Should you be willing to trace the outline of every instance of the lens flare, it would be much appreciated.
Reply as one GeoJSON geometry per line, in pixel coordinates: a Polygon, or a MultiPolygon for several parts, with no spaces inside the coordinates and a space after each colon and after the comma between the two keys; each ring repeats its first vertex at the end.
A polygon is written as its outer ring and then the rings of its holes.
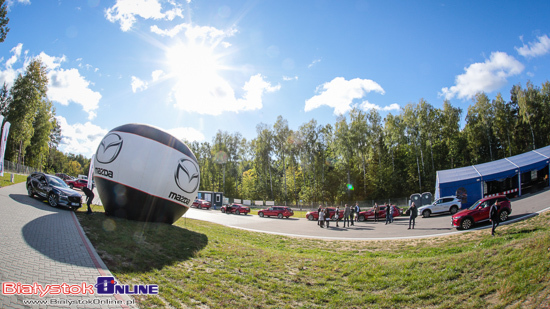
{"type": "Polygon", "coordinates": [[[353,191],[354,189],[353,185],[349,184],[347,184],[347,186],[348,190],[353,191]]]}

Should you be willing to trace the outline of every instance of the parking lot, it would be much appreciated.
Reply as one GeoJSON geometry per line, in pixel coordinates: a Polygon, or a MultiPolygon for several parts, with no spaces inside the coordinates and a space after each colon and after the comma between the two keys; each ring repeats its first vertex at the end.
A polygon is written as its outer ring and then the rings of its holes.
{"type": "MultiPolygon", "coordinates": [[[[305,218],[290,217],[289,219],[261,218],[256,215],[241,215],[225,214],[217,210],[202,210],[191,208],[184,216],[184,220],[188,218],[212,222],[236,228],[260,232],[298,237],[332,239],[374,240],[441,236],[466,232],[457,230],[451,226],[451,214],[435,215],[425,219],[420,216],[416,219],[416,225],[414,230],[408,230],[408,217],[404,216],[396,217],[394,223],[386,225],[383,220],[375,223],[371,220],[364,222],[355,222],[354,226],[343,228],[343,222],[339,222],[339,228],[336,227],[334,222],[330,222],[330,228],[320,228],[315,221],[309,221],[305,218]]],[[[525,195],[520,198],[512,199],[512,213],[509,218],[504,224],[527,218],[550,209],[550,190],[546,189],[537,193],[525,195]]],[[[490,227],[490,223],[483,223],[468,231],[490,227]]]]}

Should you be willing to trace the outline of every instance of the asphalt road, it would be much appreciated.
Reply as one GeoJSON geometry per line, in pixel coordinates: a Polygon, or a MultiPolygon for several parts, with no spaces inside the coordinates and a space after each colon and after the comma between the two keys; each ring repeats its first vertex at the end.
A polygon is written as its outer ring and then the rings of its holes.
{"type": "MultiPolygon", "coordinates": [[[[343,223],[339,222],[340,227],[336,227],[334,222],[330,222],[330,228],[320,228],[315,221],[309,221],[305,218],[296,218],[282,219],[262,217],[255,215],[243,215],[225,214],[218,210],[202,210],[191,208],[183,217],[183,221],[187,218],[201,220],[220,224],[231,227],[253,231],[281,235],[310,238],[368,240],[432,237],[448,235],[482,229],[490,228],[490,223],[483,223],[467,231],[460,231],[451,227],[451,214],[433,215],[428,218],[417,217],[415,229],[408,230],[408,217],[402,216],[395,218],[393,223],[387,225],[382,221],[376,223],[371,220],[363,222],[355,222],[354,226],[343,228],[343,223]]],[[[533,194],[529,194],[512,200],[512,213],[507,221],[500,224],[507,224],[528,218],[550,209],[550,189],[533,194]]]]}

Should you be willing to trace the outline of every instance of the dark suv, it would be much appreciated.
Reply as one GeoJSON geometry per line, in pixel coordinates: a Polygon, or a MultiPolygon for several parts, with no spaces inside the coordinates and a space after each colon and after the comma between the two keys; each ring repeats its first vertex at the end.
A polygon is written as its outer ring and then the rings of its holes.
{"type": "Polygon", "coordinates": [[[452,225],[458,229],[462,229],[466,230],[470,228],[475,224],[489,220],[490,207],[497,202],[498,208],[498,213],[500,221],[502,222],[507,220],[512,211],[510,200],[504,195],[498,195],[500,196],[487,197],[480,199],[470,207],[457,213],[452,216],[452,225]]]}
{"type": "Polygon", "coordinates": [[[60,205],[63,206],[68,207],[75,211],[82,206],[82,195],[76,191],[70,189],[64,181],[58,177],[40,172],[36,172],[28,176],[26,183],[27,192],[30,197],[37,196],[47,200],[50,206],[55,207],[60,205]]]}
{"type": "Polygon", "coordinates": [[[266,209],[262,209],[258,211],[258,215],[261,217],[268,216],[266,217],[276,216],[280,219],[284,217],[289,218],[289,217],[294,215],[293,211],[291,208],[284,206],[274,206],[266,209]]]}

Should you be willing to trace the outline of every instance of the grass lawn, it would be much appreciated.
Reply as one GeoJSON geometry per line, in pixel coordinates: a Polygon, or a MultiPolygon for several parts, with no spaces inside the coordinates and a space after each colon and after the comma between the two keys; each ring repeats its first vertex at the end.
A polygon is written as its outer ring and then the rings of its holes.
{"type": "Polygon", "coordinates": [[[23,175],[15,174],[14,179],[14,183],[11,182],[11,173],[6,173],[5,171],[4,176],[0,177],[0,187],[4,187],[7,186],[12,185],[15,183],[25,182],[27,178],[27,175],[23,175]]]}
{"type": "Polygon", "coordinates": [[[182,218],[173,225],[136,222],[107,217],[99,211],[103,208],[95,206],[93,215],[85,215],[82,208],[77,215],[91,242],[114,275],[124,284],[159,284],[159,296],[137,296],[140,308],[447,308],[546,308],[550,306],[550,212],[518,223],[502,226],[497,229],[497,237],[491,237],[486,230],[428,239],[373,241],[333,241],[293,238],[238,230],[211,223],[182,218]]]}

